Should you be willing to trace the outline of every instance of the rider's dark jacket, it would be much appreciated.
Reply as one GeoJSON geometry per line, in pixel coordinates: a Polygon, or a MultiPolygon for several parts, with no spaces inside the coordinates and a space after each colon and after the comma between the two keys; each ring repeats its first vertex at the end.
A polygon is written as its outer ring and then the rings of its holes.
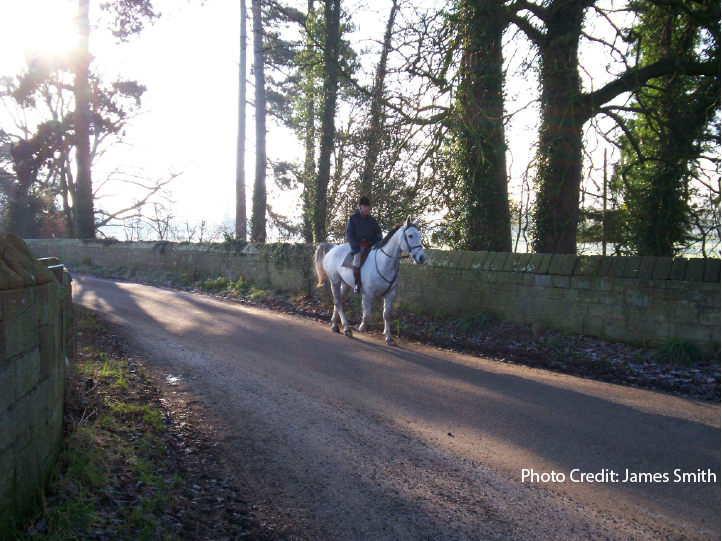
{"type": "Polygon", "coordinates": [[[370,214],[365,217],[357,210],[349,219],[346,232],[346,238],[355,254],[360,250],[361,244],[365,244],[370,245],[382,240],[383,237],[381,229],[376,220],[370,214]]]}

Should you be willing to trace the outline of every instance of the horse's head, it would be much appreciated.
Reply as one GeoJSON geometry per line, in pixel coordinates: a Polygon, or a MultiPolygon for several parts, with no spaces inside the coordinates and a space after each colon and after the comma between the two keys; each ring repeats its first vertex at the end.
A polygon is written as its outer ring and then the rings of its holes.
{"type": "Polygon", "coordinates": [[[408,252],[416,264],[422,264],[426,262],[428,258],[424,252],[421,242],[420,232],[416,222],[412,222],[410,215],[401,230],[403,237],[400,244],[403,251],[408,252]]]}

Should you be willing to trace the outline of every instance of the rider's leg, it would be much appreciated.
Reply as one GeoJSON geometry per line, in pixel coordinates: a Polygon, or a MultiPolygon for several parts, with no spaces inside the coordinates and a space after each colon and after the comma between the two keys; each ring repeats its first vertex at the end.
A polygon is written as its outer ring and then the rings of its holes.
{"type": "Polygon", "coordinates": [[[361,289],[361,263],[362,251],[354,255],[353,262],[353,273],[355,282],[354,293],[358,294],[361,289]]]}

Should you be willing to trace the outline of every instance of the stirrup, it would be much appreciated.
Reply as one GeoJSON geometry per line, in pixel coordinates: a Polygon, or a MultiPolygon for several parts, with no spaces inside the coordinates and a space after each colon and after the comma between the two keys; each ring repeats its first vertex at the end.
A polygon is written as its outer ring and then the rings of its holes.
{"type": "Polygon", "coordinates": [[[359,294],[361,291],[361,286],[360,284],[356,284],[354,287],[354,292],[355,294],[359,294]]]}

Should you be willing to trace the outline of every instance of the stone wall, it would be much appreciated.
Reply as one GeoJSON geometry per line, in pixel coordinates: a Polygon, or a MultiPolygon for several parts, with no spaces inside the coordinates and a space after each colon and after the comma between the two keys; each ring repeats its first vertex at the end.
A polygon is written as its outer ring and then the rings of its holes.
{"type": "Polygon", "coordinates": [[[20,238],[10,234],[4,238],[0,237],[0,369],[0,539],[10,526],[12,520],[20,518],[46,481],[56,461],[61,441],[64,397],[66,346],[72,307],[71,302],[70,277],[61,266],[56,265],[49,269],[36,259],[20,238]]]}
{"type": "Polygon", "coordinates": [[[195,273],[234,280],[241,276],[254,280],[258,283],[282,291],[308,290],[312,285],[312,248],[304,245],[278,244],[213,244],[158,242],[120,242],[106,243],[98,241],[64,240],[27,240],[28,245],[39,256],[51,255],[70,265],[90,264],[101,266],[121,266],[195,273]]]}
{"type": "MultiPolygon", "coordinates": [[[[692,340],[709,354],[720,350],[720,260],[646,257],[613,257],[428,250],[429,262],[420,267],[404,259],[395,305],[432,314],[463,315],[479,311],[490,312],[503,322],[542,326],[569,333],[578,333],[645,346],[655,347],[672,338],[692,340]]],[[[245,246],[156,243],[110,243],[63,240],[33,240],[27,242],[38,255],[53,254],[68,262],[83,262],[106,266],[122,265],[171,270],[194,271],[235,280],[240,276],[284,290],[308,290],[315,283],[311,267],[312,247],[287,245],[245,246]]]]}
{"type": "Polygon", "coordinates": [[[399,287],[401,303],[413,309],[457,315],[479,311],[491,313],[503,322],[542,326],[572,334],[582,334],[654,348],[669,339],[690,339],[709,354],[720,350],[720,260],[649,257],[615,257],[428,250],[429,262],[423,266],[405,264],[402,268],[403,280],[399,287]]]}

